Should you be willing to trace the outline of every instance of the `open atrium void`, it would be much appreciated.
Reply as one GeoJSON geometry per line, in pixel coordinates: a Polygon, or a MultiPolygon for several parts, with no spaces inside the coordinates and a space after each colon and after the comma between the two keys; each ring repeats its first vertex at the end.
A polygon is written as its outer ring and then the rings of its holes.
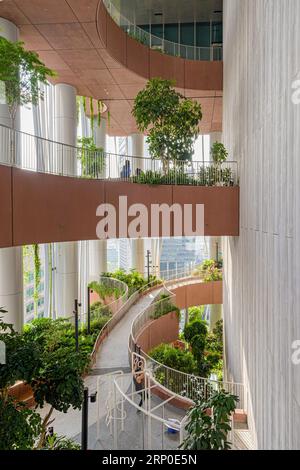
{"type": "Polygon", "coordinates": [[[156,463],[200,463],[200,450],[300,450],[300,365],[299,266],[300,229],[299,205],[300,97],[300,0],[0,0],[0,457],[13,459],[19,449],[46,458],[32,450],[71,451],[69,456],[83,456],[91,450],[101,463],[134,464],[138,451],[155,451],[159,459],[156,463]]]}

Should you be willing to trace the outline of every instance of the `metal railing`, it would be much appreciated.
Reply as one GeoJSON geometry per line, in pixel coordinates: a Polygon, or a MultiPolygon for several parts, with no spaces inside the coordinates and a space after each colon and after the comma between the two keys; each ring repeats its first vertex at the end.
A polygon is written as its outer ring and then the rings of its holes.
{"type": "Polygon", "coordinates": [[[201,395],[205,399],[209,398],[216,390],[224,390],[238,397],[238,407],[246,411],[247,409],[246,396],[243,384],[230,382],[213,380],[209,378],[205,378],[182,372],[171,368],[151,358],[146,352],[141,350],[138,346],[138,336],[147,324],[156,317],[156,311],[159,317],[159,310],[163,311],[167,302],[175,304],[176,298],[175,294],[169,290],[170,281],[168,285],[164,284],[163,289],[169,296],[168,298],[160,299],[148,306],[133,320],[129,340],[129,355],[138,351],[145,359],[147,364],[147,368],[152,371],[153,376],[158,383],[163,387],[179,397],[188,401],[193,402],[201,395]]]}
{"type": "Polygon", "coordinates": [[[85,147],[77,147],[46,139],[0,125],[0,163],[32,171],[50,174],[91,179],[127,181],[133,183],[157,185],[163,184],[170,185],[217,186],[236,186],[238,182],[238,171],[237,162],[227,161],[221,164],[216,164],[210,161],[175,161],[171,160],[164,164],[158,159],[121,155],[99,151],[92,151],[85,147]]]}
{"type": "Polygon", "coordinates": [[[214,44],[209,47],[203,47],[187,45],[170,41],[150,33],[133,23],[122,15],[113,3],[112,0],[102,0],[105,7],[111,17],[117,25],[125,31],[128,35],[142,44],[145,45],[162,53],[190,60],[221,61],[223,60],[223,48],[222,44],[214,44]]]}
{"type": "MultiPolygon", "coordinates": [[[[128,298],[128,292],[129,290],[127,284],[120,280],[110,277],[100,276],[100,278],[94,280],[97,282],[107,290],[107,298],[114,295],[114,294],[118,293],[121,295],[115,296],[114,300],[106,304],[98,304],[94,308],[91,304],[91,315],[90,319],[94,320],[104,316],[113,316],[124,304],[128,298]],[[109,293],[111,290],[111,296],[109,293]]],[[[87,313],[82,313],[80,316],[81,321],[85,323],[87,319],[87,313]]],[[[100,303],[104,300],[99,296],[100,303]]],[[[96,290],[93,291],[97,294],[96,290]]]]}

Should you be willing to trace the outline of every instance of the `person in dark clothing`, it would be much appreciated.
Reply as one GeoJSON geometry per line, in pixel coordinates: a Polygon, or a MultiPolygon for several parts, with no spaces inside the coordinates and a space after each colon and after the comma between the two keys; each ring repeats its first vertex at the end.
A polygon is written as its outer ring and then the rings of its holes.
{"type": "Polygon", "coordinates": [[[138,364],[133,373],[133,378],[135,386],[136,391],[139,392],[140,398],[141,396],[140,401],[138,406],[141,407],[144,401],[144,380],[145,378],[144,373],[142,369],[138,364]]]}
{"type": "Polygon", "coordinates": [[[126,179],[128,179],[129,178],[131,174],[130,161],[128,160],[126,160],[125,163],[122,168],[121,173],[121,178],[126,179]]]}

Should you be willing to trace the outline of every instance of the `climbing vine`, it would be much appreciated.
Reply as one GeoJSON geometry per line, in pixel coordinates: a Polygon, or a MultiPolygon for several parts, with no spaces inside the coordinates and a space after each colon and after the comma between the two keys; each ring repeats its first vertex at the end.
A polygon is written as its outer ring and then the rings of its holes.
{"type": "Polygon", "coordinates": [[[39,290],[41,278],[41,267],[40,252],[38,243],[33,245],[34,259],[34,295],[35,311],[35,315],[37,315],[38,302],[39,296],[39,290]]]}
{"type": "MultiPolygon", "coordinates": [[[[89,101],[90,123],[92,136],[94,136],[94,129],[95,115],[97,118],[97,124],[100,128],[101,122],[101,114],[103,106],[103,102],[101,100],[97,100],[97,110],[95,110],[94,105],[94,100],[92,97],[88,98],[84,96],[81,97],[83,110],[86,115],[87,113],[87,100],[90,100],[89,101]]],[[[109,126],[110,124],[110,113],[111,112],[107,111],[107,120],[109,126]]]]}

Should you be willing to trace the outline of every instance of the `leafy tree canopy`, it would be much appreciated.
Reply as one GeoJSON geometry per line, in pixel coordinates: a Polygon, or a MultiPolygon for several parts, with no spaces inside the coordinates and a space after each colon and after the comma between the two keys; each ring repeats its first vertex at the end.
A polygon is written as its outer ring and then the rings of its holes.
{"type": "Polygon", "coordinates": [[[18,105],[26,105],[30,103],[37,105],[39,98],[43,98],[43,94],[41,90],[41,84],[47,84],[47,77],[54,77],[55,73],[51,69],[47,68],[41,60],[36,52],[28,51],[24,48],[24,42],[12,42],[3,37],[0,37],[0,81],[4,83],[5,89],[5,96],[9,109],[12,120],[14,121],[18,105]]]}
{"type": "Polygon", "coordinates": [[[200,104],[190,99],[186,98],[174,89],[175,82],[170,80],[166,80],[159,78],[154,78],[149,80],[145,88],[139,92],[136,97],[132,113],[136,120],[138,128],[141,132],[148,132],[147,140],[149,145],[149,151],[152,157],[162,159],[165,167],[168,161],[173,160],[185,161],[190,160],[192,155],[194,142],[199,133],[199,122],[202,118],[201,108],[200,104]]]}

